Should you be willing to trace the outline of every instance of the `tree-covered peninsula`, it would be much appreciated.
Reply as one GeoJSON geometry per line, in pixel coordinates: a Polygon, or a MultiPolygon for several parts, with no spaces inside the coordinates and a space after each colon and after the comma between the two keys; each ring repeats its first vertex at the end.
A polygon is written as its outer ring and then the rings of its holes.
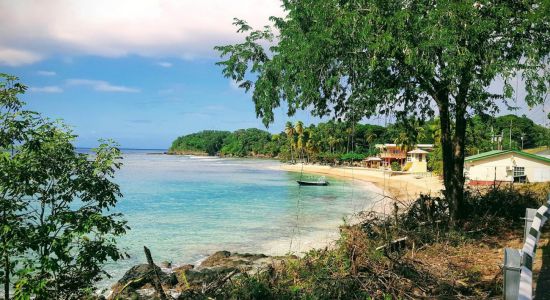
{"type": "MultiPolygon", "coordinates": [[[[240,129],[233,132],[223,131],[207,130],[178,137],[171,145],[169,152],[175,154],[217,155],[235,157],[260,157],[277,158],[284,161],[299,161],[332,163],[361,160],[368,156],[373,156],[377,154],[376,144],[387,143],[395,143],[411,148],[416,144],[434,144],[435,149],[430,158],[431,162],[440,161],[440,134],[439,119],[436,118],[425,122],[414,121],[393,123],[386,126],[332,121],[316,124],[305,125],[299,121],[293,124],[288,121],[283,132],[273,134],[267,131],[254,128],[240,129]]],[[[485,115],[476,115],[468,122],[466,152],[470,155],[499,148],[526,149],[550,145],[550,130],[534,122],[526,116],[507,115],[496,117],[485,115]]],[[[433,163],[434,168],[439,164],[433,163]]]]}

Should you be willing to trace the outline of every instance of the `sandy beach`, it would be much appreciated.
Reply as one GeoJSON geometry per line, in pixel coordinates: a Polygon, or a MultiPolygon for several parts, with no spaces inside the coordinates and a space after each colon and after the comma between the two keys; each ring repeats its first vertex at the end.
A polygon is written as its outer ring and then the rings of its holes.
{"type": "Polygon", "coordinates": [[[443,184],[439,177],[427,175],[423,176],[419,176],[411,174],[393,174],[389,171],[356,167],[335,167],[312,164],[282,164],[277,168],[282,171],[301,172],[309,174],[323,175],[341,178],[353,181],[363,186],[367,185],[368,189],[380,195],[380,199],[376,201],[371,210],[382,213],[388,213],[390,204],[392,206],[395,199],[401,203],[405,204],[415,199],[421,194],[436,196],[440,195],[443,188],[443,184]]]}

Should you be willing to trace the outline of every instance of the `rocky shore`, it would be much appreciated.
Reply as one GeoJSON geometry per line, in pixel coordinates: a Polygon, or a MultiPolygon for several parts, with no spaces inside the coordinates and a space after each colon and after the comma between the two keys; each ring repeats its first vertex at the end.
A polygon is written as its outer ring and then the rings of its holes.
{"type": "Polygon", "coordinates": [[[197,298],[221,288],[232,278],[249,274],[255,274],[263,272],[273,272],[289,261],[297,259],[297,256],[267,256],[262,254],[234,253],[227,251],[218,251],[207,258],[197,266],[191,265],[184,265],[172,268],[168,261],[161,264],[162,268],[156,265],[154,269],[147,264],[136,265],[126,272],[124,276],[113,285],[108,299],[153,299],[155,294],[154,284],[157,273],[165,293],[175,299],[190,299],[197,298]]]}

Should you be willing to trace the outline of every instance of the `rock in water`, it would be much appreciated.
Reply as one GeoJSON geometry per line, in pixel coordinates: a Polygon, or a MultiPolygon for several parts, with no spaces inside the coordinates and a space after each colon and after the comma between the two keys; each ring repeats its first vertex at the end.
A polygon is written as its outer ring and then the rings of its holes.
{"type": "Polygon", "coordinates": [[[227,251],[218,251],[213,254],[207,258],[201,263],[200,267],[211,267],[218,266],[229,257],[231,256],[231,252],[227,251]]]}
{"type": "Polygon", "coordinates": [[[201,263],[200,268],[218,267],[231,268],[237,268],[247,270],[257,261],[263,259],[268,257],[262,254],[252,254],[246,253],[242,254],[236,253],[232,253],[228,251],[218,251],[210,256],[205,260],[201,263]]]}

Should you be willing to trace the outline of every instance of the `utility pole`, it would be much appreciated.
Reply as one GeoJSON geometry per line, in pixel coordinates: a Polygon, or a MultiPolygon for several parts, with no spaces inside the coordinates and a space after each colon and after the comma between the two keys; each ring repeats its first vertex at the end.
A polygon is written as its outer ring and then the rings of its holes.
{"type": "Polygon", "coordinates": [[[510,141],[509,148],[511,151],[512,147],[512,120],[510,120],[510,136],[509,134],[510,141]]]}
{"type": "Polygon", "coordinates": [[[495,132],[493,130],[493,126],[491,126],[491,150],[495,150],[495,132]]]}
{"type": "Polygon", "coordinates": [[[522,132],[521,139],[521,150],[523,150],[524,146],[524,135],[522,132]]]}

